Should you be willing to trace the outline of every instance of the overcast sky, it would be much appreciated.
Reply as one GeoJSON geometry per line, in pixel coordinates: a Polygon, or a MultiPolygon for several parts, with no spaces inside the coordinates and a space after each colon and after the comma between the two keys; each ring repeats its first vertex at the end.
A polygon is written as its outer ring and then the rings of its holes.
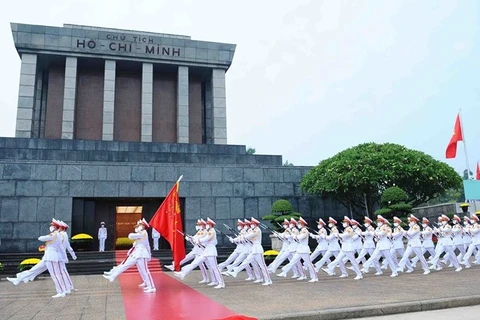
{"type": "Polygon", "coordinates": [[[20,60],[14,46],[9,22],[59,26],[66,23],[187,35],[194,39],[238,44],[232,66],[227,73],[227,95],[228,143],[255,147],[258,154],[276,154],[297,165],[314,165],[344,149],[365,142],[392,142],[423,151],[461,171],[466,165],[461,142],[457,159],[445,160],[445,149],[452,134],[456,115],[461,107],[471,171],[480,157],[480,57],[479,24],[480,2],[475,0],[424,0],[400,1],[368,0],[358,1],[326,0],[199,1],[123,0],[17,0],[0,10],[1,75],[0,80],[0,136],[14,136],[20,64],[20,60]]]}

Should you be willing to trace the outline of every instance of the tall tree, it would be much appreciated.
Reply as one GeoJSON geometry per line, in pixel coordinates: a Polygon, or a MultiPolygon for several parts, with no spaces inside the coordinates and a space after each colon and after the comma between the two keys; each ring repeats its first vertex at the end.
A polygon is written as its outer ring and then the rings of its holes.
{"type": "Polygon", "coordinates": [[[389,143],[382,144],[370,143],[365,143],[345,150],[330,158],[322,161],[305,175],[301,183],[301,187],[305,192],[322,196],[330,196],[339,201],[349,208],[361,214],[367,212],[371,214],[378,205],[383,191],[387,188],[397,186],[404,190],[408,196],[408,201],[412,206],[416,206],[429,200],[444,194],[449,188],[460,188],[462,181],[460,175],[448,165],[434,159],[430,156],[420,151],[412,150],[400,145],[389,143]]]}
{"type": "Polygon", "coordinates": [[[247,147],[246,153],[249,154],[254,154],[256,153],[256,149],[254,148],[249,147],[248,149],[247,147]]]}

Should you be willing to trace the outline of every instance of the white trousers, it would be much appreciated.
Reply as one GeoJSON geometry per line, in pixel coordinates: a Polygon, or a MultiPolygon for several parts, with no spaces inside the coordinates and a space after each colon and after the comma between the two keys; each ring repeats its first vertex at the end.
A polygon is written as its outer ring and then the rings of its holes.
{"type": "Polygon", "coordinates": [[[37,276],[47,270],[46,261],[42,259],[41,261],[31,268],[30,269],[16,274],[16,278],[20,280],[18,281],[23,281],[28,282],[26,281],[31,281],[37,276]]]}
{"type": "Polygon", "coordinates": [[[63,279],[61,272],[61,267],[60,262],[56,261],[46,261],[46,266],[54,283],[55,287],[57,293],[62,293],[66,291],[67,291],[66,285],[63,279]]]}
{"type": "MultiPolygon", "coordinates": [[[[426,248],[422,246],[421,249],[422,255],[425,256],[425,253],[429,251],[430,257],[431,260],[435,255],[435,249],[434,247],[430,247],[426,248]]],[[[419,257],[417,256],[415,256],[411,261],[412,267],[419,261],[419,257]]]]}
{"type": "Polygon", "coordinates": [[[61,263],[60,261],[61,271],[62,277],[66,286],[66,290],[71,290],[75,287],[73,287],[73,283],[68,272],[66,267],[66,263],[62,261],[61,263]]]}
{"type": "Polygon", "coordinates": [[[421,247],[415,247],[407,246],[407,248],[404,253],[403,256],[398,264],[398,268],[402,268],[403,269],[406,265],[409,270],[413,269],[411,264],[410,263],[409,258],[412,253],[414,253],[419,261],[421,262],[422,268],[424,271],[428,270],[428,266],[422,251],[421,247]]]}
{"type": "Polygon", "coordinates": [[[269,270],[273,273],[275,273],[278,268],[284,261],[290,257],[293,257],[292,253],[286,250],[282,252],[274,259],[274,261],[269,264],[268,269],[269,270]]]}
{"type": "MultiPolygon", "coordinates": [[[[327,251],[320,261],[319,261],[314,265],[316,270],[318,270],[326,263],[330,263],[330,259],[333,255],[336,258],[339,254],[340,251],[333,251],[327,250],[327,251]]],[[[342,274],[348,274],[346,270],[345,265],[342,261],[338,264],[342,274]]]]}
{"type": "Polygon", "coordinates": [[[105,240],[107,239],[103,238],[99,238],[99,251],[104,251],[105,249],[105,240]]]}
{"type": "Polygon", "coordinates": [[[250,253],[245,259],[239,266],[234,268],[234,272],[238,272],[242,270],[247,266],[254,261],[256,262],[260,269],[261,273],[262,273],[264,282],[271,282],[270,276],[263,256],[261,253],[250,253]]]}
{"type": "Polygon", "coordinates": [[[323,256],[327,251],[326,249],[322,249],[317,246],[313,253],[310,255],[310,259],[312,263],[319,255],[322,255],[323,258],[323,256]]]}
{"type": "Polygon", "coordinates": [[[131,267],[136,265],[140,275],[145,284],[145,288],[155,288],[155,283],[154,285],[153,279],[148,268],[148,259],[144,258],[136,258],[129,256],[129,258],[122,264],[114,268],[111,272],[110,276],[114,278],[118,277],[122,273],[131,267]]]}
{"type": "Polygon", "coordinates": [[[474,252],[476,250],[480,250],[480,244],[470,244],[468,248],[468,249],[463,257],[463,261],[465,265],[469,267],[470,265],[470,264],[469,260],[471,256],[474,252]]]}
{"type": "MultiPolygon", "coordinates": [[[[226,266],[226,267],[228,271],[232,271],[234,268],[238,266],[247,258],[248,254],[246,253],[239,253],[239,254],[234,261],[230,264],[226,266]]],[[[244,268],[247,273],[249,278],[254,278],[254,275],[257,280],[262,278],[261,277],[260,272],[258,266],[254,266],[254,272],[252,271],[252,267],[248,265],[244,268]]]]}
{"type": "Polygon", "coordinates": [[[327,267],[330,271],[330,272],[334,272],[334,268],[341,263],[344,264],[345,259],[346,257],[346,260],[351,262],[354,271],[357,275],[358,276],[362,276],[362,274],[359,268],[359,264],[357,262],[355,258],[355,251],[344,251],[342,249],[334,261],[328,264],[327,267]]]}
{"type": "Polygon", "coordinates": [[[395,274],[397,273],[396,269],[398,268],[397,267],[392,257],[389,249],[380,250],[376,248],[371,256],[363,265],[364,268],[368,270],[373,262],[377,272],[381,272],[381,268],[377,267],[379,265],[374,263],[375,259],[378,263],[378,261],[382,256],[387,260],[388,265],[394,275],[395,274]]]}
{"type": "Polygon", "coordinates": [[[310,254],[308,253],[300,253],[296,252],[293,256],[289,263],[285,266],[282,269],[283,272],[287,273],[302,260],[304,261],[304,264],[307,268],[309,272],[311,280],[312,279],[318,279],[317,274],[312,263],[310,259],[310,254]]]}
{"type": "MultiPolygon", "coordinates": [[[[371,256],[373,253],[375,249],[376,248],[362,248],[362,249],[358,256],[356,260],[358,264],[361,262],[362,262],[362,266],[366,261],[365,257],[367,253],[371,256]]],[[[378,259],[372,262],[375,264],[375,268],[377,269],[377,265],[379,269],[380,268],[378,259]]]]}
{"type": "Polygon", "coordinates": [[[439,260],[442,253],[446,252],[445,259],[449,260],[452,265],[456,268],[460,267],[457,259],[452,245],[443,245],[441,246],[436,246],[439,247],[439,250],[436,250],[436,253],[434,257],[431,261],[430,263],[433,265],[438,265],[439,260]]]}
{"type": "Polygon", "coordinates": [[[189,264],[183,267],[182,267],[181,271],[185,276],[192,272],[196,267],[204,263],[205,263],[208,268],[211,276],[211,282],[219,284],[224,285],[224,281],[217,264],[216,256],[209,256],[199,255],[189,264]]]}
{"type": "Polygon", "coordinates": [[[238,257],[240,253],[233,251],[225,261],[217,265],[219,266],[220,271],[225,268],[225,267],[233,262],[238,257]]]}
{"type": "Polygon", "coordinates": [[[154,243],[153,247],[154,246],[153,250],[159,250],[159,238],[153,238],[153,245],[154,243]]]}

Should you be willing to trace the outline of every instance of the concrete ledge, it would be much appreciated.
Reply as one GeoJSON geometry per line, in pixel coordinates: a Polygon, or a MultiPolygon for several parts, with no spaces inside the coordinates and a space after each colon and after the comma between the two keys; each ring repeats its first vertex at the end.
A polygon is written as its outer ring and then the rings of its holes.
{"type": "Polygon", "coordinates": [[[330,320],[348,319],[370,317],[425,311],[469,306],[480,305],[480,295],[474,296],[437,299],[387,304],[370,306],[335,309],[331,309],[301,313],[289,314],[284,314],[280,316],[268,317],[261,317],[262,320],[311,320],[315,319],[330,320]]]}

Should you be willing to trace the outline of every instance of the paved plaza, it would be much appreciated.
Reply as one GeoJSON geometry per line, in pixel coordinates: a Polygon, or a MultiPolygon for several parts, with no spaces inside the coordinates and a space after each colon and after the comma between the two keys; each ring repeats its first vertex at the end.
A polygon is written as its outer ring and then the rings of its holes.
{"type": "Polygon", "coordinates": [[[160,310],[175,302],[175,315],[169,313],[170,317],[151,312],[151,319],[221,319],[217,318],[202,317],[201,311],[207,300],[213,303],[210,308],[218,307],[236,314],[265,319],[339,319],[369,317],[407,312],[476,305],[480,305],[480,265],[457,273],[450,268],[424,276],[419,269],[411,274],[402,274],[396,278],[390,278],[387,273],[383,276],[375,276],[369,272],[362,281],[354,281],[352,274],[347,280],[321,274],[319,283],[311,283],[273,276],[274,285],[267,287],[245,281],[246,275],[241,272],[237,279],[226,278],[226,288],[217,290],[197,282],[201,279],[199,271],[194,271],[183,282],[174,277],[172,272],[161,272],[153,274],[158,290],[156,294],[144,294],[136,285],[142,281],[136,273],[123,274],[117,281],[111,283],[99,275],[71,277],[78,291],[62,299],[51,299],[54,292],[53,283],[48,277],[37,280],[28,284],[13,285],[4,279],[0,283],[0,319],[16,320],[71,319],[109,319],[116,320],[131,319],[126,314],[129,295],[136,295],[143,304],[142,308],[154,310],[149,305],[156,306],[160,310]],[[193,292],[198,295],[193,302],[185,303],[185,295],[181,292],[193,292]],[[130,287],[121,287],[119,282],[129,280],[135,284],[130,287]],[[194,318],[183,311],[193,308],[198,312],[194,318]],[[176,304],[180,298],[183,302],[176,304]]]}

